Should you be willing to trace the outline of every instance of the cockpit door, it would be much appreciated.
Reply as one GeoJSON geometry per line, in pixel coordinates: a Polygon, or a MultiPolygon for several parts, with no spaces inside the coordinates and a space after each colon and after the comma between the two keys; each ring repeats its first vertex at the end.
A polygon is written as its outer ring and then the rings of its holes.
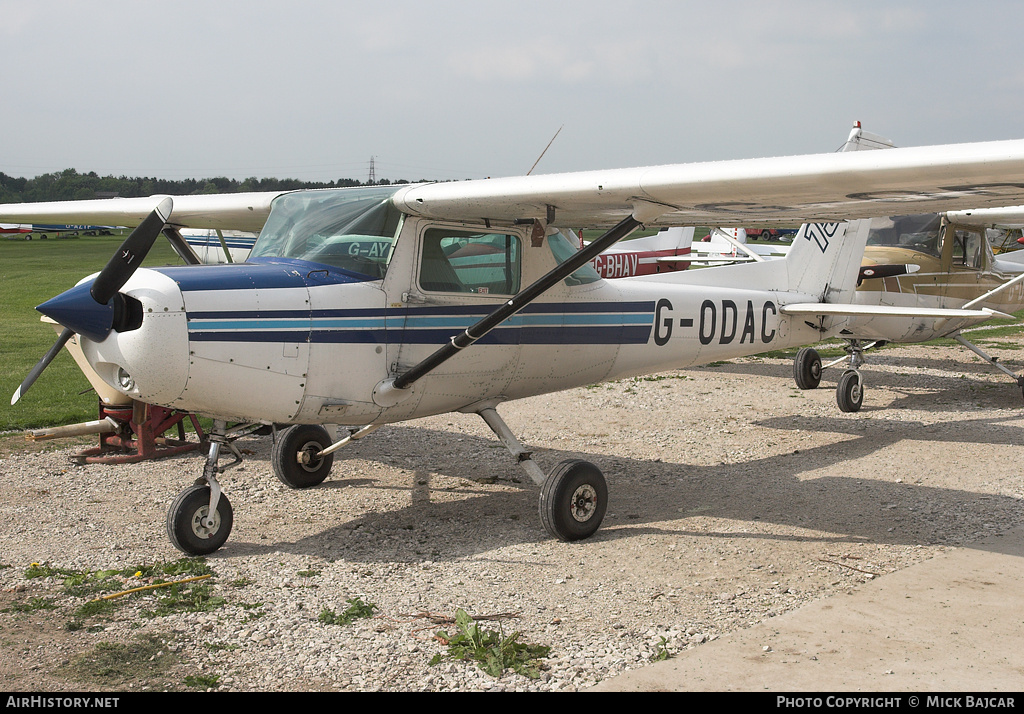
{"type": "MultiPolygon", "coordinates": [[[[524,236],[515,230],[428,222],[424,220],[407,220],[393,256],[385,282],[388,301],[389,344],[388,354],[389,370],[395,375],[404,372],[489,313],[521,289],[524,236]]],[[[471,348],[446,363],[428,378],[430,387],[418,385],[446,403],[458,404],[481,399],[481,395],[498,395],[512,376],[519,357],[520,320],[513,319],[493,330],[471,348]]]]}
{"type": "Polygon", "coordinates": [[[987,290],[984,286],[990,262],[987,244],[980,230],[955,225],[944,221],[943,230],[942,261],[943,268],[949,273],[944,296],[950,306],[957,306],[978,297],[987,290]]]}

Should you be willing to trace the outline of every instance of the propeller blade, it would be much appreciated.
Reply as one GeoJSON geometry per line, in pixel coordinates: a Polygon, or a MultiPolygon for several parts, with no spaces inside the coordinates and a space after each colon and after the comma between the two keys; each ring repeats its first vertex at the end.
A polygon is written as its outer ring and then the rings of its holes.
{"type": "Polygon", "coordinates": [[[173,208],[172,198],[167,197],[137,226],[93,282],[90,292],[94,300],[102,305],[107,304],[126,282],[140,265],[162,231],[173,208]]]}
{"type": "Polygon", "coordinates": [[[880,264],[878,265],[862,266],[859,271],[857,284],[858,286],[866,279],[894,277],[914,273],[920,271],[920,266],[911,264],[880,264]]]}
{"type": "Polygon", "coordinates": [[[39,362],[35,365],[28,375],[12,396],[11,403],[12,406],[16,404],[32,385],[43,371],[56,356],[68,341],[74,336],[75,332],[71,329],[65,328],[55,343],[39,362]]]}

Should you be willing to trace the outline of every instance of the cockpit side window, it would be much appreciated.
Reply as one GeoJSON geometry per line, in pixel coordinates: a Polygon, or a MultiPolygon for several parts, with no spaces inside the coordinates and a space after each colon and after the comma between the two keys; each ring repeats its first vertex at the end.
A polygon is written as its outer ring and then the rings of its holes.
{"type": "Polygon", "coordinates": [[[953,229],[952,226],[948,232],[953,236],[953,264],[979,269],[984,267],[984,256],[982,236],[979,232],[959,228],[953,229]]]}
{"type": "Polygon", "coordinates": [[[455,229],[432,227],[424,232],[419,269],[419,284],[422,290],[432,292],[444,292],[511,295],[519,292],[521,273],[521,241],[517,235],[502,233],[479,233],[455,229]]]}

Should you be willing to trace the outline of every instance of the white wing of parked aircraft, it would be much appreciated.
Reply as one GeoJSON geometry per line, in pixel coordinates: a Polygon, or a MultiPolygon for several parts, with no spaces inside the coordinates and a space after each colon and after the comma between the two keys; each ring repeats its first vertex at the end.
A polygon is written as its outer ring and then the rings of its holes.
{"type": "MultiPolygon", "coordinates": [[[[553,225],[594,228],[613,225],[631,214],[647,226],[752,226],[835,221],[953,207],[972,210],[1009,205],[1024,197],[1023,181],[1015,181],[1024,140],[685,164],[413,185],[399,189],[393,200],[406,214],[437,219],[515,222],[535,218],[553,225]]],[[[262,229],[273,201],[281,192],[176,196],[170,224],[181,227],[255,231],[262,229]]],[[[117,225],[136,225],[150,213],[156,201],[154,197],[0,205],[0,220],[7,222],[71,222],[117,225]]]]}

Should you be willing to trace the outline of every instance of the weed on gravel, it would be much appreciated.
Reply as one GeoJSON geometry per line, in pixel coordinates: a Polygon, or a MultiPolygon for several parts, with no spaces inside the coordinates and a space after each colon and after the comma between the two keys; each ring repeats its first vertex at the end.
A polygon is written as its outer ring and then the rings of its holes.
{"type": "Polygon", "coordinates": [[[359,598],[348,598],[347,602],[350,606],[344,611],[340,615],[332,610],[326,608],[322,610],[318,618],[319,622],[329,625],[347,625],[359,619],[372,617],[374,612],[378,607],[372,603],[366,603],[359,598]]]}
{"type": "MultiPolygon", "coordinates": [[[[62,591],[69,597],[87,600],[74,609],[64,628],[72,631],[90,627],[90,622],[110,620],[122,603],[145,595],[155,601],[155,605],[142,611],[139,615],[149,619],[179,612],[206,612],[226,604],[224,599],[214,595],[210,581],[214,573],[203,559],[187,559],[115,570],[79,570],[55,567],[48,564],[32,563],[24,573],[26,579],[53,579],[60,582],[62,591]]],[[[39,609],[45,606],[56,610],[56,603],[51,599],[35,598],[18,606],[39,609]]]]}
{"type": "Polygon", "coordinates": [[[164,688],[165,685],[153,682],[169,674],[179,660],[163,637],[154,634],[140,635],[128,643],[100,642],[88,651],[77,656],[68,664],[58,669],[59,673],[68,679],[88,685],[117,688],[130,684],[141,684],[145,687],[164,688]]]}
{"type": "Polygon", "coordinates": [[[520,643],[518,630],[508,637],[503,636],[499,622],[499,631],[482,629],[465,610],[459,609],[456,614],[456,632],[450,635],[443,631],[437,631],[434,637],[448,648],[447,654],[436,654],[430,662],[431,667],[443,661],[473,661],[485,672],[499,679],[508,669],[532,679],[540,677],[540,659],[548,656],[551,647],[520,643]]]}

